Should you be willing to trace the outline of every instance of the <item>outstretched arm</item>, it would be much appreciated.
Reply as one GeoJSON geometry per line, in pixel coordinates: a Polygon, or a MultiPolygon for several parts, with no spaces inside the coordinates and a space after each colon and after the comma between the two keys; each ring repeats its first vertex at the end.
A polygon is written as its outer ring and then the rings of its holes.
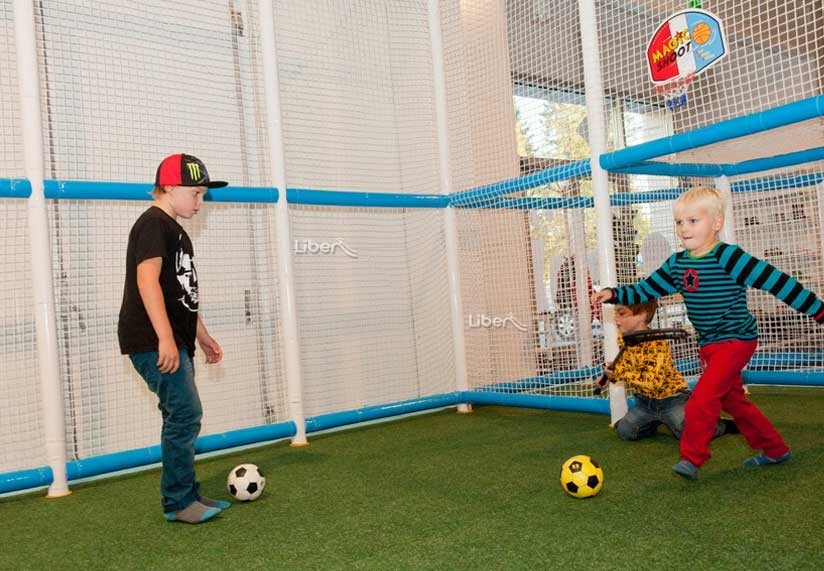
{"type": "Polygon", "coordinates": [[[717,257],[722,268],[739,284],[766,291],[798,312],[803,313],[813,318],[819,323],[824,323],[824,302],[813,293],[805,288],[793,277],[779,270],[770,264],[752,256],[736,245],[723,244],[716,253],[717,257]]]}
{"type": "Polygon", "coordinates": [[[623,305],[631,305],[648,301],[677,293],[677,287],[671,276],[671,263],[674,258],[670,257],[661,267],[648,277],[635,284],[616,287],[605,288],[591,296],[591,303],[605,302],[623,305]]]}

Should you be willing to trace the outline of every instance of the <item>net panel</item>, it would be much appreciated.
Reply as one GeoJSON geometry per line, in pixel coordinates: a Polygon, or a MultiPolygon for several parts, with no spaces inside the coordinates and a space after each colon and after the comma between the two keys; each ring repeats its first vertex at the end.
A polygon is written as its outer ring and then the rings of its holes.
{"type": "Polygon", "coordinates": [[[43,412],[31,284],[31,265],[29,241],[28,208],[24,200],[1,199],[0,204],[0,257],[3,261],[3,271],[0,277],[3,294],[0,298],[0,357],[4,365],[0,377],[0,472],[43,466],[45,462],[43,412]]]}
{"type": "Polygon", "coordinates": [[[262,96],[259,41],[254,20],[248,17],[255,7],[243,1],[209,0],[193,7],[190,2],[153,0],[137,4],[123,0],[35,2],[47,177],[59,179],[131,182],[151,182],[160,157],[184,151],[203,159],[214,175],[237,184],[264,184],[268,177],[268,149],[261,120],[262,96]]]}
{"type": "Polygon", "coordinates": [[[23,159],[22,136],[20,129],[20,109],[17,71],[13,5],[11,1],[0,2],[0,132],[4,133],[0,141],[0,177],[18,178],[23,176],[23,159]]]}
{"type": "Polygon", "coordinates": [[[438,193],[438,176],[431,52],[426,2],[406,0],[390,2],[370,1],[343,3],[332,0],[308,3],[297,0],[275,1],[275,26],[288,183],[290,187],[330,190],[350,190],[397,193],[438,193]]]}
{"type": "Polygon", "coordinates": [[[469,189],[518,176],[519,169],[515,143],[514,119],[512,107],[512,66],[510,61],[506,14],[503,3],[448,2],[440,7],[443,42],[450,152],[450,166],[454,191],[469,189]]]}
{"type": "Polygon", "coordinates": [[[281,422],[288,418],[285,378],[282,366],[282,349],[277,272],[277,247],[274,206],[249,204],[209,204],[205,215],[185,224],[195,247],[198,276],[202,284],[200,291],[201,315],[211,334],[221,345],[224,351],[224,358],[219,366],[206,366],[200,357],[197,372],[198,386],[205,410],[203,433],[216,433],[239,428],[281,422]]]}
{"type": "MultiPolygon", "coordinates": [[[[744,3],[727,0],[719,0],[703,5],[723,22],[727,38],[728,55],[694,79],[687,91],[687,105],[668,112],[672,117],[674,134],[684,132],[822,94],[820,71],[824,62],[824,6],[814,0],[794,0],[790,1],[760,0],[744,3]]],[[[597,0],[604,89],[608,96],[647,109],[665,109],[665,97],[657,93],[649,74],[646,59],[646,46],[658,27],[672,15],[688,6],[681,0],[648,0],[627,3],[614,0],[597,0]]],[[[794,135],[792,129],[784,136],[767,135],[744,143],[751,158],[786,153],[801,139],[810,147],[822,145],[821,121],[815,121],[811,128],[799,127],[802,136],[794,135]]],[[[705,158],[719,155],[703,151],[670,159],[679,162],[708,162],[705,158]]],[[[741,141],[726,148],[736,147],[740,153],[741,141]]],[[[731,156],[727,162],[736,162],[731,156]]]]}
{"type": "Polygon", "coordinates": [[[304,382],[304,412],[308,416],[410,399],[426,395],[454,391],[455,383],[448,287],[441,211],[406,211],[402,210],[292,206],[290,210],[295,259],[295,278],[304,382]]]}
{"type": "MultiPolygon", "coordinates": [[[[824,163],[819,161],[799,168],[761,174],[758,179],[739,177],[733,180],[733,187],[743,191],[733,193],[733,210],[734,238],[745,250],[795,278],[808,289],[817,294],[824,292],[824,265],[821,228],[824,221],[822,202],[824,163]],[[754,180],[760,186],[787,186],[770,190],[743,190],[755,187],[754,180]],[[790,185],[786,181],[798,181],[790,185]]],[[[824,355],[821,351],[824,341],[823,329],[810,318],[797,312],[766,292],[750,289],[748,296],[749,305],[759,324],[759,347],[756,360],[750,365],[750,369],[812,369],[824,367],[824,355]]]]}
{"type": "MultiPolygon", "coordinates": [[[[542,86],[556,71],[546,68],[546,60],[531,51],[535,38],[528,24],[532,8],[511,3],[492,3],[450,2],[441,4],[447,103],[449,122],[450,166],[454,191],[468,190],[520,176],[519,139],[516,130],[518,117],[513,111],[513,78],[517,78],[525,91],[542,86]]],[[[457,212],[461,283],[469,387],[477,389],[501,382],[512,382],[535,377],[538,365],[536,338],[538,321],[530,244],[529,213],[518,210],[474,208],[485,198],[480,195],[457,212]]]]}
{"type": "MultiPolygon", "coordinates": [[[[140,202],[88,201],[60,201],[59,213],[55,202],[50,204],[58,333],[67,423],[67,451],[71,458],[81,458],[156,444],[160,427],[155,398],[120,352],[116,333],[124,283],[127,237],[131,226],[149,204],[140,202]]],[[[196,378],[204,410],[203,435],[285,420],[285,400],[280,362],[277,317],[276,281],[273,272],[274,249],[271,228],[271,208],[242,205],[210,205],[197,221],[186,223],[195,248],[195,264],[198,272],[201,315],[212,336],[221,344],[225,355],[221,365],[206,367],[199,353],[195,358],[196,378]]]]}

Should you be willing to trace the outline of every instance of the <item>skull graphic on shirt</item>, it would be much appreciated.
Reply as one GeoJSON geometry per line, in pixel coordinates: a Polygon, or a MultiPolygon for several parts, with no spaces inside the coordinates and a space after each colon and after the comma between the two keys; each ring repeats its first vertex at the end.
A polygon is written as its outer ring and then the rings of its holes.
{"type": "Polygon", "coordinates": [[[175,259],[176,276],[183,292],[179,300],[189,311],[198,312],[198,284],[197,275],[192,256],[180,249],[176,254],[175,259]]]}

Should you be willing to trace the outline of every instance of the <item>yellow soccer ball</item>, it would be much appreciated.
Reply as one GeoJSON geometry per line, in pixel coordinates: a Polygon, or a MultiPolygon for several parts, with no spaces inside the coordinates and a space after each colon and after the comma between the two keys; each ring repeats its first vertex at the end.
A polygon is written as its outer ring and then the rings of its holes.
{"type": "Polygon", "coordinates": [[[603,485],[604,479],[603,471],[598,462],[589,456],[585,455],[576,455],[565,461],[561,468],[560,475],[560,484],[564,491],[571,496],[577,498],[586,498],[594,496],[599,493],[603,485]]]}

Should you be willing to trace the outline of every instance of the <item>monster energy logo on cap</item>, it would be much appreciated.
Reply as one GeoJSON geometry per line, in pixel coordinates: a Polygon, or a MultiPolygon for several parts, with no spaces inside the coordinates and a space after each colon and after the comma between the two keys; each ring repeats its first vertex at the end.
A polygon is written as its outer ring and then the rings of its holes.
{"type": "Polygon", "coordinates": [[[185,162],[186,166],[188,167],[189,173],[190,178],[194,181],[199,181],[201,177],[201,168],[199,162],[185,162]]]}

